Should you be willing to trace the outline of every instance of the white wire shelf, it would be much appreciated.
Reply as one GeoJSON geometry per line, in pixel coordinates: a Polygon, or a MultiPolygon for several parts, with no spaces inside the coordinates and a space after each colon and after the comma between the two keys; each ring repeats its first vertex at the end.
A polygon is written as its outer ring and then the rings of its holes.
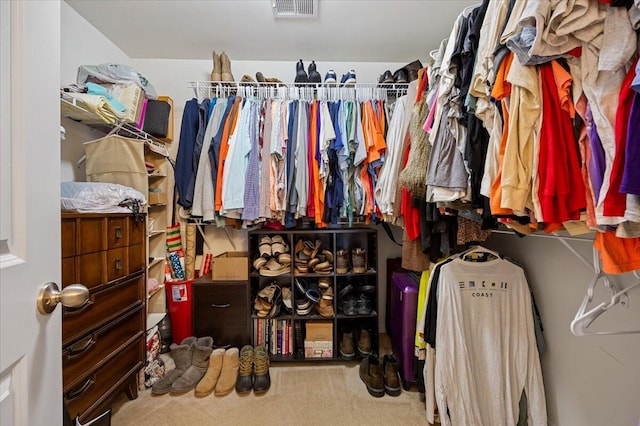
{"type": "Polygon", "coordinates": [[[233,94],[244,97],[255,96],[261,98],[288,99],[315,100],[354,100],[385,99],[398,97],[406,94],[409,84],[405,83],[357,83],[353,84],[331,83],[294,83],[250,82],[197,81],[188,81],[189,87],[193,89],[195,96],[200,100],[215,97],[226,97],[233,94]]]}

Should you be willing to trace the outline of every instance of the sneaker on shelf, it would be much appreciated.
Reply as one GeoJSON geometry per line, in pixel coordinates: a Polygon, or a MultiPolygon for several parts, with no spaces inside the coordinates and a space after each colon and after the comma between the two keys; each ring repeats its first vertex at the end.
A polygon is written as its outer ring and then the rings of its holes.
{"type": "Polygon", "coordinates": [[[309,66],[308,70],[309,72],[308,76],[309,82],[314,83],[320,83],[322,82],[322,78],[319,72],[317,71],[315,61],[312,61],[312,62],[309,66]]]}
{"type": "Polygon", "coordinates": [[[335,71],[330,69],[326,74],[325,77],[324,83],[329,84],[335,84],[337,81],[337,77],[335,71]]]}
{"type": "Polygon", "coordinates": [[[395,80],[390,70],[386,70],[380,77],[379,79],[379,83],[384,84],[392,84],[396,81],[395,80]]]}
{"type": "Polygon", "coordinates": [[[351,69],[351,70],[342,76],[341,83],[341,84],[346,85],[351,85],[356,83],[356,75],[355,70],[351,69]]]}
{"type": "Polygon", "coordinates": [[[371,306],[371,298],[364,293],[361,293],[358,297],[356,301],[356,310],[358,315],[367,315],[371,314],[372,307],[371,306]]]}
{"type": "Polygon", "coordinates": [[[342,310],[343,314],[348,316],[352,316],[357,315],[356,300],[355,295],[354,297],[351,293],[350,295],[341,300],[340,303],[342,310]]]}

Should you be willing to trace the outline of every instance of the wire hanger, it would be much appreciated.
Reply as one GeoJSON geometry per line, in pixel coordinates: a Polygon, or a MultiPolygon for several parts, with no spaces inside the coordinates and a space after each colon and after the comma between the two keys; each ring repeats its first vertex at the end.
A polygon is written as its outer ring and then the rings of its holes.
{"type": "Polygon", "coordinates": [[[637,270],[632,273],[639,280],[627,288],[621,289],[613,282],[609,280],[608,275],[601,270],[597,251],[594,247],[593,252],[593,263],[595,274],[587,290],[587,292],[570,326],[572,333],[577,336],[594,335],[633,334],[640,333],[640,329],[636,330],[622,330],[590,331],[588,329],[597,318],[609,309],[617,305],[628,308],[629,304],[628,297],[628,292],[632,289],[640,285],[640,275],[637,270]],[[587,311],[587,307],[594,297],[594,290],[597,284],[602,279],[605,285],[611,292],[611,299],[607,302],[603,302],[591,309],[587,311]]]}

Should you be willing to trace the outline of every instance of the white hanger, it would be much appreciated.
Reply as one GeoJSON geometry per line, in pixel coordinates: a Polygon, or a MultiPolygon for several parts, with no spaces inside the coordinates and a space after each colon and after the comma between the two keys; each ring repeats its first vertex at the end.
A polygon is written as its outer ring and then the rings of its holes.
{"type": "Polygon", "coordinates": [[[593,251],[594,259],[593,263],[595,274],[587,290],[587,292],[570,326],[572,333],[577,336],[594,335],[633,334],[640,333],[640,329],[636,330],[624,330],[590,331],[586,329],[602,314],[612,307],[618,305],[628,308],[628,297],[627,293],[632,289],[640,285],[640,275],[637,270],[633,272],[638,281],[630,286],[621,290],[618,287],[614,282],[610,281],[606,273],[601,270],[597,251],[594,247],[593,251]],[[587,307],[593,299],[595,287],[602,277],[605,286],[609,288],[612,294],[611,299],[607,302],[603,302],[591,309],[587,311],[587,307]]]}
{"type": "Polygon", "coordinates": [[[484,254],[488,254],[493,256],[496,258],[500,258],[502,257],[499,253],[479,245],[475,245],[464,251],[459,254],[460,259],[465,260],[466,260],[467,256],[475,253],[484,254]]]}

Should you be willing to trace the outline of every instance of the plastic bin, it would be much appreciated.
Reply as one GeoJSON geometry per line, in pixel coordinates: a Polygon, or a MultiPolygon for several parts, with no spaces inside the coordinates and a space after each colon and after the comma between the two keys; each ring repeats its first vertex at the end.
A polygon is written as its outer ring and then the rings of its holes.
{"type": "Polygon", "coordinates": [[[193,314],[193,309],[192,284],[194,280],[184,280],[180,281],[165,281],[165,288],[167,301],[168,311],[170,317],[172,334],[172,339],[174,343],[179,344],[185,338],[193,335],[193,324],[192,320],[193,314]]]}

